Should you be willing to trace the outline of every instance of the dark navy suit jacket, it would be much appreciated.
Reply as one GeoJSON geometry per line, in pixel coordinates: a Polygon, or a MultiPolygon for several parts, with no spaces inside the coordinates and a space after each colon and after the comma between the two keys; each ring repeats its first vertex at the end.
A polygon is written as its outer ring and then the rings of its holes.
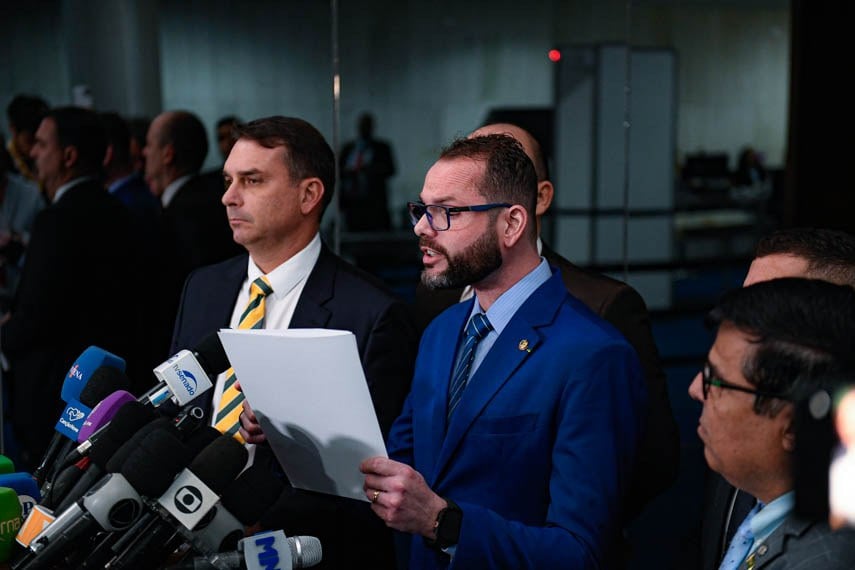
{"type": "MultiPolygon", "coordinates": [[[[326,328],[348,330],[354,333],[364,372],[384,437],[400,411],[411,381],[417,337],[407,306],[387,292],[379,281],[342,260],[324,246],[317,262],[309,276],[290,323],[290,328],[326,328]]],[[[295,490],[275,505],[262,520],[268,528],[283,528],[288,535],[299,534],[320,537],[324,551],[323,562],[317,568],[345,568],[357,560],[368,568],[392,568],[394,564],[391,534],[365,503],[295,490]]],[[[228,326],[239,289],[246,276],[247,256],[243,255],[218,264],[198,269],[189,276],[183,292],[172,343],[172,354],[181,349],[194,347],[209,333],[228,326]]],[[[201,395],[199,401],[209,412],[211,393],[201,395]]]]}

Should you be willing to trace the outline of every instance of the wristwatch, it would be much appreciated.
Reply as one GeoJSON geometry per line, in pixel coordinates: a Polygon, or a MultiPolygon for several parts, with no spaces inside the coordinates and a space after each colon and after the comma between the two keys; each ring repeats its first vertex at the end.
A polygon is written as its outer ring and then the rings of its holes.
{"type": "Polygon", "coordinates": [[[440,511],[434,524],[434,533],[435,537],[432,539],[424,538],[425,544],[429,547],[437,550],[441,550],[457,544],[459,540],[463,515],[463,512],[458,505],[448,498],[444,498],[448,506],[440,511]]]}

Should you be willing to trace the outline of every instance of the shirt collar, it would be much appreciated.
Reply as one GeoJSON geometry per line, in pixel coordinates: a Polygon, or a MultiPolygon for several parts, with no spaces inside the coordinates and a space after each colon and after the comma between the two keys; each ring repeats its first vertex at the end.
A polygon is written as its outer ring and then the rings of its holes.
{"type": "Polygon", "coordinates": [[[190,174],[177,178],[166,187],[161,197],[161,201],[164,208],[169,206],[170,203],[180,188],[188,181],[196,175],[193,174],[190,174]]]}
{"type": "Polygon", "coordinates": [[[54,196],[52,203],[56,203],[69,189],[82,183],[96,179],[96,176],[84,176],[73,179],[66,183],[60,186],[54,196]]]}
{"type": "MultiPolygon", "coordinates": [[[[548,264],[542,257],[539,265],[499,297],[485,313],[496,334],[500,335],[513,316],[531,294],[550,278],[552,274],[548,264]]],[[[476,298],[472,311],[472,315],[482,310],[476,294],[476,298]]]]}
{"type": "Polygon", "coordinates": [[[766,539],[778,527],[791,512],[794,507],[795,494],[794,491],[790,491],[771,501],[768,505],[762,506],[751,521],[751,529],[755,539],[755,545],[766,539]]]}
{"type": "MultiPolygon", "coordinates": [[[[274,298],[281,298],[288,294],[296,285],[310,274],[320,256],[321,244],[320,234],[317,233],[310,243],[299,252],[266,274],[272,288],[274,298]]],[[[257,278],[265,275],[257,266],[250,256],[247,269],[248,283],[252,283],[257,278]]]]}
{"type": "Polygon", "coordinates": [[[134,172],[130,174],[115,181],[109,185],[107,189],[110,194],[114,193],[121,187],[134,177],[139,174],[134,172]]]}

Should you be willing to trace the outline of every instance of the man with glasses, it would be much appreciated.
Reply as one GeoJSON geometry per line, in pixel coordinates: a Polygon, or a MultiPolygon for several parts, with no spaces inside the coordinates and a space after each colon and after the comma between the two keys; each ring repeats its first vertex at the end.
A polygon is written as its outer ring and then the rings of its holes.
{"type": "Polygon", "coordinates": [[[645,418],[646,392],[636,353],[620,333],[567,293],[560,277],[537,252],[535,218],[537,183],[534,167],[517,141],[504,134],[456,140],[427,173],[419,202],[409,205],[423,257],[422,282],[431,287],[473,285],[474,297],[445,311],[424,331],[410,394],[388,437],[389,458],[373,457],[362,463],[365,491],[375,513],[391,528],[411,534],[408,568],[445,568],[452,559],[459,568],[569,568],[612,567],[622,499],[627,490],[645,418]]]}
{"type": "Polygon", "coordinates": [[[709,322],[719,330],[704,367],[689,387],[689,395],[703,405],[698,430],[708,466],[737,488],[758,500],[749,512],[740,522],[717,567],[726,570],[741,568],[855,568],[855,531],[831,532],[826,523],[804,520],[793,513],[794,497],[793,453],[797,444],[793,422],[794,402],[824,387],[824,377],[855,374],[855,292],[851,288],[817,280],[786,278],[762,282],[727,293],[709,315],[709,322]]]}
{"type": "MultiPolygon", "coordinates": [[[[805,277],[855,287],[855,237],[843,231],[809,227],[781,229],[765,236],[756,244],[755,255],[744,281],[744,286],[768,280],[785,277],[805,277]]],[[[734,487],[716,473],[709,473],[700,536],[700,552],[703,570],[710,570],[717,567],[740,522],[756,504],[756,498],[734,487]]]]}
{"type": "MultiPolygon", "coordinates": [[[[651,329],[649,315],[644,301],[637,291],[626,283],[577,266],[550,248],[541,238],[542,217],[548,212],[555,193],[542,147],[536,138],[519,126],[506,123],[495,123],[483,126],[471,133],[469,137],[493,134],[506,134],[516,139],[534,165],[537,181],[537,199],[535,207],[535,219],[538,237],[537,243],[538,251],[551,266],[559,269],[567,291],[582,302],[592,311],[607,321],[621,333],[637,352],[648,392],[647,426],[642,441],[630,490],[623,503],[623,525],[632,522],[650,501],[670,487],[676,479],[679,466],[679,435],[669,399],[665,376],[651,329]]],[[[420,283],[416,290],[416,313],[422,327],[426,326],[434,317],[451,305],[471,297],[472,289],[468,283],[453,288],[431,289],[420,283]]]]}

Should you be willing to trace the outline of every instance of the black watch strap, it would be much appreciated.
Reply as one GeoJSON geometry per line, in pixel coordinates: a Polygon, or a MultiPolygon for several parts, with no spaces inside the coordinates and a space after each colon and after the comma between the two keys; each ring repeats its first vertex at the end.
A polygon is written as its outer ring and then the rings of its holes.
{"type": "Polygon", "coordinates": [[[459,506],[451,500],[444,497],[448,506],[440,511],[435,522],[435,537],[432,539],[424,538],[425,544],[429,547],[437,550],[441,550],[457,544],[459,540],[463,515],[463,513],[459,506]]]}

